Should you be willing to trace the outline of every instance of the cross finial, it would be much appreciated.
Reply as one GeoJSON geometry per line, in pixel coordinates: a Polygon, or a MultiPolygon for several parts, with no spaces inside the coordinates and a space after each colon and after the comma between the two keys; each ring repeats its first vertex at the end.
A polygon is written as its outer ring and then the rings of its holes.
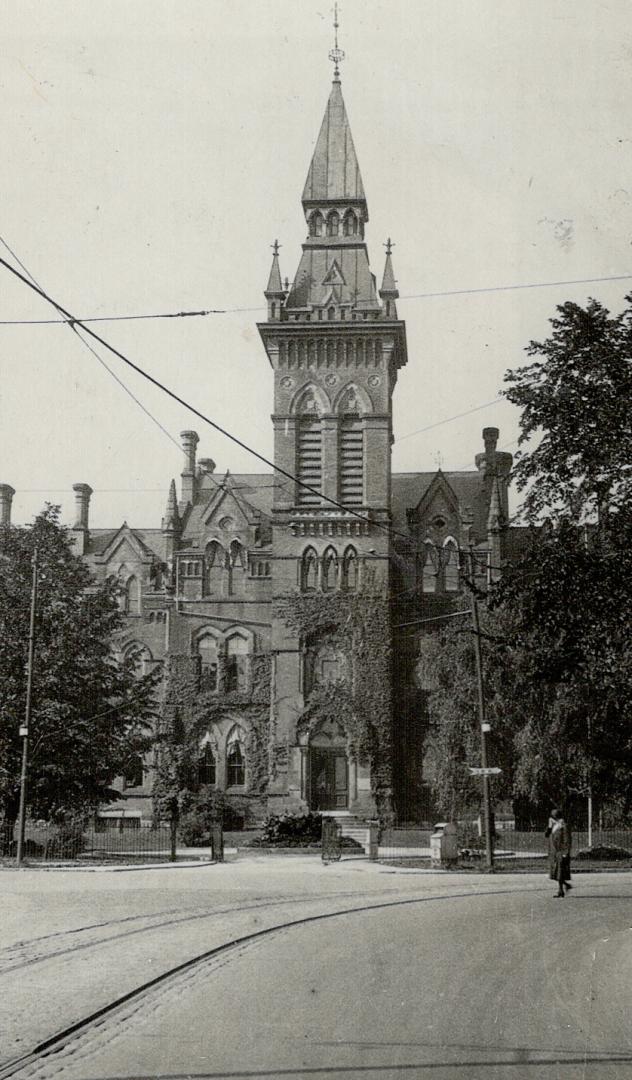
{"type": "Polygon", "coordinates": [[[392,241],[390,237],[388,237],[386,242],[383,246],[385,247],[387,256],[392,254],[392,248],[396,245],[392,241]]]}
{"type": "Polygon", "coordinates": [[[329,58],[334,64],[334,81],[338,81],[340,77],[339,65],[345,58],[345,52],[338,47],[338,31],[339,27],[338,18],[338,5],[336,1],[334,5],[334,48],[329,53],[329,58]]]}
{"type": "Polygon", "coordinates": [[[438,466],[438,470],[442,470],[443,458],[441,452],[437,451],[433,456],[434,460],[438,466]]]}
{"type": "Polygon", "coordinates": [[[280,246],[281,246],[276,238],[275,240],[271,246],[273,250],[273,255],[276,256],[279,254],[280,246]]]}

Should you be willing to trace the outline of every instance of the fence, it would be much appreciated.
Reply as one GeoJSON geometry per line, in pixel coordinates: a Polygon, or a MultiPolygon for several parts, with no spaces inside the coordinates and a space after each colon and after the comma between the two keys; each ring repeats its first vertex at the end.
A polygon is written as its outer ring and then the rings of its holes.
{"type": "MultiPolygon", "coordinates": [[[[26,822],[23,856],[27,862],[48,862],[105,863],[153,861],[169,861],[171,849],[171,829],[165,824],[155,828],[137,827],[123,827],[119,821],[98,820],[85,826],[73,825],[58,826],[41,822],[26,822]]],[[[17,853],[17,829],[0,825],[0,856],[5,860],[15,860],[17,853]]]]}
{"type": "MultiPolygon", "coordinates": [[[[609,829],[593,828],[590,847],[587,831],[573,830],[572,861],[576,869],[594,869],[608,867],[626,869],[632,867],[632,828],[609,829]]],[[[548,843],[542,829],[517,830],[513,821],[497,821],[495,826],[494,845],[495,864],[499,870],[544,870],[548,854],[548,843]]],[[[384,862],[412,866],[429,866],[432,828],[408,827],[383,830],[379,844],[379,859],[384,862]]],[[[457,866],[472,869],[485,867],[485,842],[476,822],[459,823],[457,832],[459,856],[457,866]]]]}

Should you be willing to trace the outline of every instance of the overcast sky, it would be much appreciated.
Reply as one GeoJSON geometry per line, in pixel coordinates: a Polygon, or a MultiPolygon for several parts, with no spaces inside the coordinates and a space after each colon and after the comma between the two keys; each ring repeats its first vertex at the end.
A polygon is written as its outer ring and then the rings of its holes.
{"type": "MultiPolygon", "coordinates": [[[[150,372],[269,457],[272,452],[272,374],[257,332],[275,236],[281,242],[281,273],[294,277],[305,232],[300,196],[330,88],[331,8],[317,0],[81,0],[4,0],[1,69],[0,235],[47,291],[78,317],[219,308],[244,309],[205,318],[95,324],[95,329],[150,372]]],[[[507,368],[522,364],[528,339],[544,337],[556,303],[595,296],[617,311],[632,280],[504,291],[500,287],[632,274],[632,93],[632,14],[628,0],[340,0],[342,86],[369,205],[368,244],[373,272],[381,278],[386,236],[395,240],[394,263],[408,335],[409,364],[400,374],[394,400],[395,470],[450,469],[470,467],[485,424],[501,428],[500,445],[514,449],[518,412],[504,402],[406,439],[407,434],[495,399],[507,368]],[[416,295],[467,289],[496,291],[428,298],[416,295]]],[[[16,488],[13,521],[29,521],[46,499],[62,503],[65,521],[73,518],[72,483],[85,480],[95,489],[90,520],[96,526],[159,526],[170,478],[182,469],[178,451],[79,342],[68,326],[0,326],[0,480],[16,488]]],[[[219,471],[259,471],[259,464],[103,352],[103,357],[172,435],[192,426],[200,431],[199,455],[214,457],[219,471]]],[[[1,268],[0,319],[49,319],[52,310],[1,268]]]]}

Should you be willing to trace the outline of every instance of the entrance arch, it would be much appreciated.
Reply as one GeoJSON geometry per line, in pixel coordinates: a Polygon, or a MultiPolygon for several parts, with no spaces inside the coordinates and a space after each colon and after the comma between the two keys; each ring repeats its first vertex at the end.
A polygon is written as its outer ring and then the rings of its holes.
{"type": "Polygon", "coordinates": [[[349,767],[346,735],[342,724],[329,718],[316,727],[310,737],[308,747],[308,800],[310,811],[324,811],[347,810],[349,803],[349,767]]]}

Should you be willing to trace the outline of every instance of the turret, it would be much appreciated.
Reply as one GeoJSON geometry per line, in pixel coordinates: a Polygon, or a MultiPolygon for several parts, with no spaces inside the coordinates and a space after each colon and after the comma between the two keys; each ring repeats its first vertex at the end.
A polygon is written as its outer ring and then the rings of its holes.
{"type": "Polygon", "coordinates": [[[279,245],[276,239],[273,245],[273,259],[267,287],[264,294],[268,303],[268,320],[273,322],[281,320],[283,302],[285,298],[285,291],[282,284],[279,263],[279,245]]]}
{"type": "Polygon", "coordinates": [[[389,236],[386,245],[386,257],[382,284],[379,295],[383,302],[383,310],[384,316],[388,319],[397,319],[397,314],[396,301],[399,297],[399,293],[397,287],[394,275],[391,256],[393,244],[389,236]]]}

